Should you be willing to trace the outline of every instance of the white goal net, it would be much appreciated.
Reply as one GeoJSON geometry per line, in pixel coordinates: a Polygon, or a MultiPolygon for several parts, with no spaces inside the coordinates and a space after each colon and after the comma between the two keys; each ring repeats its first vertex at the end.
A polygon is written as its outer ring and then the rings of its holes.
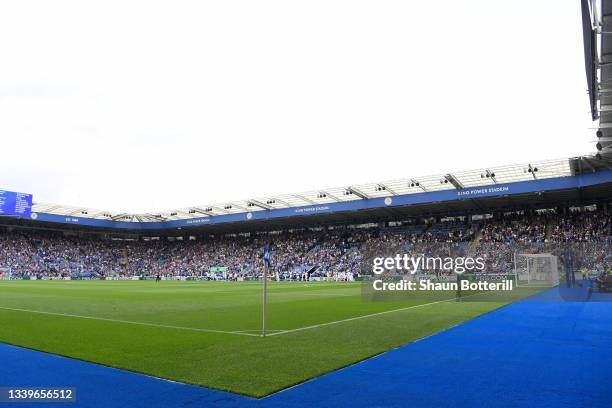
{"type": "Polygon", "coordinates": [[[11,276],[11,272],[10,268],[2,267],[0,267],[0,280],[9,280],[11,276]]]}
{"type": "Polygon", "coordinates": [[[515,253],[514,258],[514,272],[517,286],[544,286],[551,287],[559,284],[559,265],[557,256],[549,253],[535,254],[515,253]]]}

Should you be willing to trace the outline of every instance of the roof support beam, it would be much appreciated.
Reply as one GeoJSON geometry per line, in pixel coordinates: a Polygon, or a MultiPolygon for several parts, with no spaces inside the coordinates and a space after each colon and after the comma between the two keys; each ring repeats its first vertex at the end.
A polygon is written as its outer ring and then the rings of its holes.
{"type": "Polygon", "coordinates": [[[216,206],[212,206],[209,208],[211,208],[215,210],[217,210],[226,214],[227,214],[231,213],[223,208],[216,206]]]}
{"type": "MultiPolygon", "coordinates": [[[[266,200],[266,205],[268,205],[270,210],[271,209],[277,208],[272,205],[272,204],[279,203],[283,205],[288,207],[292,207],[292,205],[285,201],[277,198],[271,197],[267,199],[266,200]]],[[[294,195],[294,198],[295,197],[302,198],[297,195],[294,195]]],[[[259,199],[258,202],[260,202],[259,199]]]]}
{"type": "MultiPolygon", "coordinates": [[[[165,221],[166,219],[167,218],[160,216],[162,215],[156,215],[148,213],[145,215],[157,221],[165,221]]],[[[127,214],[120,214],[112,218],[113,219],[126,215],[127,214]]]]}
{"type": "Polygon", "coordinates": [[[257,200],[252,199],[248,201],[248,203],[263,209],[268,210],[272,209],[272,207],[266,204],[264,204],[257,200]]]}
{"type": "Polygon", "coordinates": [[[425,192],[429,191],[418,181],[414,179],[410,179],[410,182],[416,186],[420,188],[425,192]]]}
{"type": "Polygon", "coordinates": [[[593,172],[595,172],[595,168],[594,168],[586,157],[581,157],[581,159],[588,168],[593,172]]]}
{"type": "Polygon", "coordinates": [[[531,174],[534,180],[538,179],[537,178],[535,172],[536,174],[536,168],[535,168],[530,164],[529,163],[527,171],[531,174]]]}
{"type": "Polygon", "coordinates": [[[491,171],[488,169],[487,168],[485,174],[487,178],[489,178],[494,181],[493,182],[497,184],[497,181],[495,177],[495,173],[491,171]]]}
{"type": "Polygon", "coordinates": [[[335,201],[340,202],[341,200],[333,195],[329,193],[324,191],[320,191],[319,194],[330,198],[335,201]]]}
{"type": "Polygon", "coordinates": [[[346,189],[361,198],[364,199],[369,199],[370,197],[366,194],[354,187],[350,186],[346,189]]]}
{"type": "Polygon", "coordinates": [[[446,180],[450,183],[457,189],[463,189],[464,187],[464,185],[453,175],[449,173],[444,176],[446,180]]]}
{"type": "Polygon", "coordinates": [[[209,216],[213,216],[214,214],[212,212],[206,211],[198,207],[195,207],[191,208],[192,211],[203,214],[209,216]]]}
{"type": "Polygon", "coordinates": [[[383,183],[379,183],[378,186],[382,188],[384,191],[388,191],[389,192],[393,195],[397,195],[397,193],[393,190],[384,184],[383,183]]]}
{"type": "Polygon", "coordinates": [[[276,199],[274,200],[280,203],[289,207],[291,207],[291,205],[285,201],[280,199],[276,199]]]}
{"type": "Polygon", "coordinates": [[[308,198],[298,194],[295,194],[295,197],[299,197],[298,198],[303,200],[310,204],[318,204],[312,200],[308,199],[308,198]]]}

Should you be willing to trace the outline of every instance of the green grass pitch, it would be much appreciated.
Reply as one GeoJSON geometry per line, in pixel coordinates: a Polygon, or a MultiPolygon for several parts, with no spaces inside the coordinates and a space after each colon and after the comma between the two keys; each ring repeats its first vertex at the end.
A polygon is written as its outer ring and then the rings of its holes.
{"type": "Polygon", "coordinates": [[[268,326],[271,336],[260,338],[262,285],[258,282],[87,281],[0,281],[0,341],[178,381],[260,397],[429,335],[502,306],[501,302],[445,302],[429,304],[405,301],[383,302],[363,301],[359,283],[269,283],[268,326]]]}

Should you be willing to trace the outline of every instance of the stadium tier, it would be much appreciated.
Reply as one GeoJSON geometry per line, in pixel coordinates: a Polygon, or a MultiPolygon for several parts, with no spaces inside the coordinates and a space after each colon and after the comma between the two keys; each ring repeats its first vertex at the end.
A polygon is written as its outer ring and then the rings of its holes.
{"type": "MultiPolygon", "coordinates": [[[[237,280],[257,279],[264,273],[259,253],[264,245],[270,245],[272,256],[271,273],[276,280],[310,280],[320,278],[335,280],[353,280],[371,274],[370,263],[365,261],[371,253],[410,251],[414,253],[431,252],[435,244],[453,243],[475,251],[480,245],[489,255],[488,263],[495,271],[506,272],[512,268],[514,250],[505,250],[511,245],[533,245],[575,243],[579,244],[612,243],[612,216],[609,204],[576,209],[567,208],[501,213],[492,215],[451,217],[444,220],[433,218],[351,225],[315,226],[310,228],[254,233],[192,236],[185,238],[110,239],[106,236],[86,235],[72,231],[35,230],[18,227],[3,227],[0,236],[0,271],[5,277],[20,278],[121,278],[155,276],[178,279],[237,280]]],[[[594,273],[605,272],[612,264],[612,254],[604,250],[591,258],[590,270],[594,273]]]]}

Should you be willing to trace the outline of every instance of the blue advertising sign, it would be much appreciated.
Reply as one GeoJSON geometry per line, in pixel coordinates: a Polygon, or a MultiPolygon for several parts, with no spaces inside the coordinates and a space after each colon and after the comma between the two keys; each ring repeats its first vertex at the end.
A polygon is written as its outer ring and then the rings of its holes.
{"type": "Polygon", "coordinates": [[[32,195],[23,193],[0,190],[0,215],[16,216],[25,217],[30,217],[32,206],[32,195]]]}

